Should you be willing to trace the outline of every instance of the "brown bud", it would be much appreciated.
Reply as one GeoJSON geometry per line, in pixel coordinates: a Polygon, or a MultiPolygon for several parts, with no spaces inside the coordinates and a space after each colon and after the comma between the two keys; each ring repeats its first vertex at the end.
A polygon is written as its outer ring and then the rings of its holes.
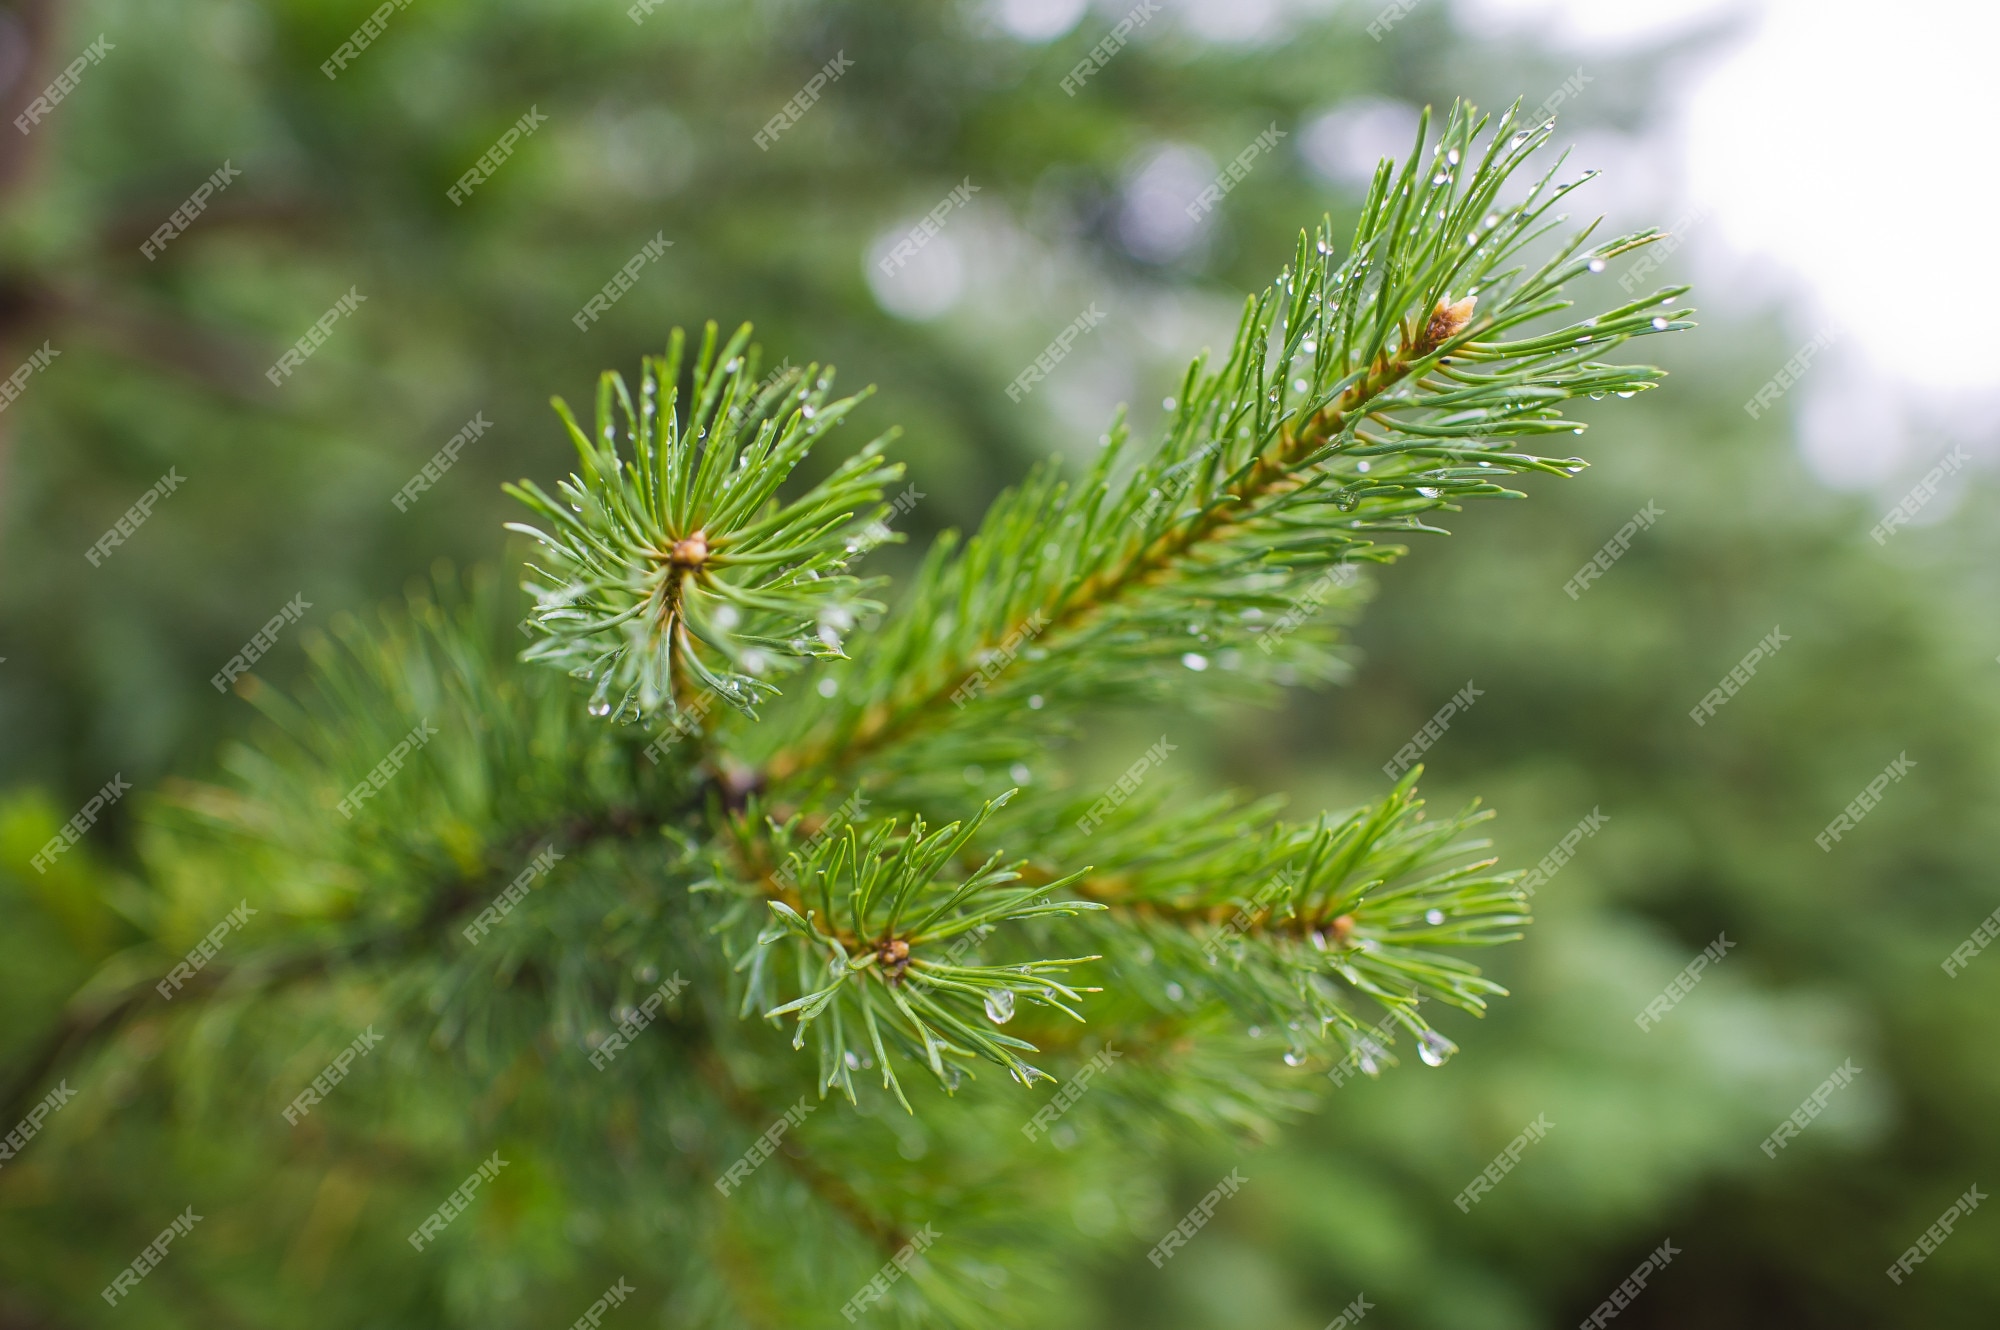
{"type": "Polygon", "coordinates": [[[704,533],[698,531],[673,543],[669,553],[670,562],[677,567],[691,569],[701,567],[708,559],[709,549],[704,533]]]}
{"type": "Polygon", "coordinates": [[[1331,923],[1328,931],[1335,945],[1346,945],[1349,941],[1354,929],[1356,922],[1353,916],[1344,914],[1335,918],[1331,923]]]}
{"type": "Polygon", "coordinates": [[[884,938],[877,945],[877,958],[882,967],[883,977],[892,985],[901,983],[909,963],[909,944],[904,939],[884,938]]]}
{"type": "Polygon", "coordinates": [[[1476,295],[1470,295],[1455,303],[1447,303],[1448,298],[1439,301],[1428,322],[1421,342],[1421,353],[1426,354],[1462,332],[1472,319],[1477,299],[1476,295]]]}

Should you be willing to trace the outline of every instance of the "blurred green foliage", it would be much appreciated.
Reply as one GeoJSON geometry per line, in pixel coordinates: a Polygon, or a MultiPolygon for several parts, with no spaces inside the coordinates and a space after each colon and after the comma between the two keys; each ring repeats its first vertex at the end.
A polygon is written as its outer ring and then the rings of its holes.
{"type": "MultiPolygon", "coordinates": [[[[139,815],[170,777],[206,775],[246,712],[207,679],[295,593],[316,631],[389,600],[436,562],[503,564],[501,480],[556,475],[567,449],[544,400],[660,348],[670,325],[754,319],[768,360],[836,360],[846,384],[877,383],[855,438],[895,422],[921,502],[901,523],[918,549],[1051,451],[1085,456],[1120,398],[1148,423],[1188,355],[1226,333],[1239,294],[1285,259],[1301,221],[1354,203],[1303,151],[1314,116],[1355,99],[1538,101],[1569,72],[1561,53],[1467,44],[1435,3],[1372,42],[1369,5],[1294,15],[1265,43],[1205,42],[1170,8],[1072,98],[1058,82],[1120,15],[1102,8],[1047,45],[1015,40],[976,4],[672,3],[644,15],[551,0],[417,0],[333,81],[318,68],[369,12],[330,0],[97,0],[62,10],[36,47],[35,7],[9,11],[18,100],[102,31],[116,47],[24,142],[0,223],[7,368],[48,339],[62,354],[6,416],[0,482],[0,1056],[11,1077],[140,937],[197,935],[211,916],[164,922],[184,894],[144,876],[139,815]],[[1152,239],[1131,211],[1164,145],[1224,163],[1272,121],[1292,135],[1195,235],[1152,239]],[[895,318],[871,290],[867,257],[965,179],[981,191],[944,236],[962,291],[932,319],[895,318]],[[139,787],[45,876],[26,860],[113,771],[139,787]],[[1108,318],[1022,405],[1003,388],[1092,301],[1108,318]],[[225,158],[243,174],[154,262],[138,245],[225,158]],[[262,371],[350,286],[368,299],[280,389],[262,371]],[[101,568],[79,557],[169,466],[186,481],[101,568]],[[549,119],[461,208],[445,191],[530,106],[549,119]],[[600,322],[580,333],[570,318],[656,232],[674,242],[600,322]],[[390,498],[475,412],[495,423],[407,513],[390,498]],[[854,65],[766,151],[751,138],[837,50],[854,65]]],[[[1898,1287],[1881,1273],[1967,1187],[1996,1177],[2000,958],[1947,978],[1939,963],[1996,905],[2000,724],[1993,533],[1974,502],[1881,548],[1866,537],[1880,505],[1822,491],[1797,459],[1782,415],[1751,423],[1737,408],[1790,350],[1774,319],[1718,321],[1658,352],[1674,377],[1581,439],[1594,467],[1572,482],[1533,481],[1531,503],[1471,511],[1388,573],[1358,632],[1354,692],[1298,696],[1287,714],[1179,719],[1204,763],[1198,789],[1227,783],[1337,804],[1380,792],[1379,764],[1468,677],[1486,694],[1427,758],[1436,805],[1476,792],[1499,809],[1503,863],[1529,866],[1595,807],[1611,819],[1537,895],[1539,923],[1494,963],[1513,993],[1452,1063],[1353,1082],[1243,1166],[1251,1184],[1164,1274],[1142,1252],[1236,1158],[1191,1138],[1150,1177],[1099,1176],[1087,1141],[1050,1157],[1072,1175],[1078,1325],[1319,1327],[1361,1292],[1373,1325],[1495,1330],[1580,1320],[1664,1238],[1683,1249],[1619,1325],[1986,1326],[2000,1304],[1993,1217],[1981,1211],[1898,1287]],[[1846,1057],[1865,1072],[1775,1161],[1757,1143],[1846,1057]],[[1775,623],[1792,641],[1705,727],[1686,712],[1775,623]],[[1555,1128],[1469,1216],[1450,1198],[1538,1113],[1555,1128]],[[1899,752],[1917,768],[1830,854],[1812,838],[1899,752]],[[1576,602],[1562,583],[1648,500],[1666,515],[1576,602]],[[1738,946],[1650,1033],[1632,1017],[1719,933],[1738,946]]],[[[162,1131],[126,1133],[120,1121],[167,1082],[220,1101],[303,1073],[230,1067],[198,1036],[163,1081],[158,1024],[136,1023],[107,1075],[0,1174],[0,1325],[414,1325],[559,1322],[596,1296],[565,1253],[601,1239],[528,1169],[503,1190],[535,1260],[498,1289],[430,1288],[352,1235],[381,1180],[347,1164],[283,1177],[282,1226],[213,1220],[215,1255],[110,1312],[92,1294],[191,1194],[254,1187],[259,1157],[199,1129],[200,1105],[155,1102],[162,1131]]],[[[1602,69],[1563,125],[1633,131],[1648,123],[1660,66],[1638,59],[1602,69]]],[[[256,672],[284,684],[302,673],[305,632],[285,635],[256,672]]],[[[702,1312],[652,1291],[630,1323],[699,1323],[702,1312]]],[[[1106,725],[1107,769],[1139,733],[1106,725]]],[[[376,1070],[421,1077],[414,1052],[376,1070]]]]}

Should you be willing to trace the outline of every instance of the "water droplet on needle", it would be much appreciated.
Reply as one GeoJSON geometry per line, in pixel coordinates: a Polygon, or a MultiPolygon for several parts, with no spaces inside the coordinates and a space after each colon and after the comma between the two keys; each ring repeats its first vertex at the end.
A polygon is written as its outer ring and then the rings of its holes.
{"type": "Polygon", "coordinates": [[[1434,1031],[1424,1031],[1418,1038],[1420,1058],[1429,1066],[1440,1067],[1457,1050],[1455,1045],[1434,1031]]]}

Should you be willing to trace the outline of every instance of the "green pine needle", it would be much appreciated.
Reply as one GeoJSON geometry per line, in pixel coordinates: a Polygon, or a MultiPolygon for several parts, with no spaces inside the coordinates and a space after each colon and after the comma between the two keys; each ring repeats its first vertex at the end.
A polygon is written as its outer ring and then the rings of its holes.
{"type": "Polygon", "coordinates": [[[559,663],[593,684],[592,713],[631,720],[690,707],[699,692],[709,692],[751,715],[759,699],[778,692],[770,677],[808,659],[840,655],[841,636],[880,605],[863,597],[867,584],[843,572],[883,490],[902,470],[878,460],[889,435],[867,445],[799,499],[781,503],[775,492],[821,437],[841,422],[865,394],[829,402],[832,374],[813,365],[757,383],[758,357],[746,324],[718,352],[716,326],[709,324],[695,366],[684,420],[678,387],[684,340],[677,329],[665,357],[645,360],[636,407],[622,378],[608,371],[599,382],[593,435],[585,435],[562,400],[555,401],[583,468],[558,487],[559,502],[530,480],[505,488],[544,520],[548,529],[509,524],[540,542],[546,566],[527,588],[537,601],[531,621],[547,635],[525,657],[559,663]],[[620,425],[630,464],[619,454],[620,425]]]}
{"type": "Polygon", "coordinates": [[[1427,124],[1400,170],[1381,164],[1344,255],[1323,223],[1269,288],[1251,298],[1227,355],[1189,367],[1159,446],[1142,455],[1119,420],[1089,474],[1071,484],[1050,464],[1000,500],[970,539],[943,536],[886,622],[861,626],[863,584],[842,571],[884,483],[897,475],[872,443],[799,501],[781,506],[774,489],[853,402],[785,374],[758,390],[746,327],[718,352],[710,325],[684,414],[676,390],[681,343],[647,366],[637,410],[614,375],[600,387],[595,438],[570,425],[584,469],[554,502],[529,483],[511,490],[548,520],[535,620],[550,636],[528,652],[594,681],[594,713],[702,712],[696,690],[718,694],[740,711],[684,754],[752,795],[706,885],[734,899],[718,929],[742,975],[741,1013],[795,1022],[794,1047],[814,1039],[821,1089],[855,1095],[851,1072],[866,1059],[907,1107],[890,1053],[922,1063],[949,1090],[981,1058],[1029,1084],[1048,1074],[1020,1059],[1034,1044],[998,1030],[1017,998],[1082,1020],[1078,989],[1051,975],[1100,956],[1249,1022],[1292,1031],[1289,1063],[1360,1055],[1376,1066],[1398,1026],[1437,1061],[1452,1047],[1417,1010],[1425,1002],[1478,1014],[1500,990],[1461,954],[1519,937],[1527,905],[1468,833],[1485,812],[1426,823],[1412,772],[1378,802],[1299,825],[1227,797],[1174,811],[1165,780],[1095,822],[1047,781],[971,806],[959,771],[1044,761],[1046,739],[1102,705],[1273,697],[1279,685],[1336,677],[1338,630],[1367,592],[1358,570],[1405,552],[1383,538],[1427,530],[1466,499],[1523,497],[1504,482],[1523,473],[1574,475],[1582,460],[1541,450],[1539,440],[1583,432],[1564,410],[1578,396],[1633,395],[1661,372],[1602,359],[1632,338],[1690,327],[1671,287],[1579,320],[1563,290],[1660,234],[1646,230],[1591,247],[1592,225],[1561,235],[1559,164],[1509,201],[1506,186],[1553,132],[1510,111],[1496,122],[1459,105],[1431,144],[1427,124]],[[821,688],[751,725],[781,665],[829,656],[821,688]],[[873,821],[801,811],[857,780],[892,814],[873,821]],[[1033,858],[1006,865],[987,840],[1026,836],[1033,858]],[[1001,924],[1006,964],[977,955],[1001,924]],[[614,396],[634,463],[622,462],[614,436],[614,396]]]}

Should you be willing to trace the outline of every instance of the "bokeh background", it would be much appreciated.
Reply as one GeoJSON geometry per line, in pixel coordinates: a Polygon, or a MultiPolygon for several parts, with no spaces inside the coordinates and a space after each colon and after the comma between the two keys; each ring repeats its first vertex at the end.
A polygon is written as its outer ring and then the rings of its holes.
{"type": "MultiPolygon", "coordinates": [[[[1292,793],[1302,807],[1338,806],[1379,791],[1381,762],[1466,679],[1485,694],[1428,756],[1431,797],[1493,803],[1505,862],[1527,867],[1594,808],[1610,820],[1538,894],[1529,938],[1489,958],[1511,991],[1450,1063],[1349,1084],[1248,1164],[1255,1186],[1162,1274],[1107,1208],[1073,1216],[1093,1295],[1075,1321],[1110,1327],[1320,1327],[1361,1293],[1372,1325],[1467,1330],[1574,1324],[1663,1240],[1683,1251],[1619,1319],[1620,1326],[1991,1326],[2000,1310],[2000,1214],[1982,1209],[1898,1287],[1883,1272],[1967,1187],[2000,1184],[2000,956],[1947,976],[1940,963],[2000,902],[2000,650],[1991,501],[1996,361],[1986,329],[1990,164],[1974,102],[1992,15],[1946,5],[1166,0],[1078,96],[1059,81],[1131,6],[1071,0],[664,1],[649,12],[595,0],[413,0],[336,80],[318,67],[370,12],[366,0],[32,0],[0,6],[0,93],[10,119],[101,33],[111,48],[30,134],[0,128],[0,372],[54,348],[0,422],[0,1064],[35,1046],[69,995],[150,916],[134,842],[151,790],[210,772],[249,710],[207,680],[269,616],[302,593],[314,628],[394,599],[438,561],[505,568],[520,556],[500,482],[568,469],[549,395],[584,398],[598,369],[631,368],[677,324],[754,320],[768,360],[833,360],[847,382],[879,384],[862,427],[903,426],[915,549],[1051,453],[1086,457],[1119,402],[1149,426],[1189,356],[1227,335],[1244,291],[1266,283],[1310,220],[1350,213],[1376,156],[1404,150],[1423,104],[1552,104],[1609,226],[1676,232],[1662,279],[1695,280],[1702,329],[1640,344],[1672,377],[1635,401],[1595,404],[1581,477],[1529,482],[1530,501],[1472,509],[1390,571],[1357,633],[1353,686],[1267,713],[1176,719],[1207,784],[1292,793]],[[1516,1129],[1542,1113],[1555,1128],[1489,1201],[1463,1216],[1449,1199],[1516,1129]],[[27,859],[114,771],[137,789],[45,877],[27,859]],[[979,191],[907,268],[886,279],[869,259],[962,181],[979,191]],[[1758,1143],[1844,1059],[1864,1073],[1775,1161],[1758,1143]],[[279,390],[263,369],[350,287],[367,300],[279,390]],[[1287,135],[1213,214],[1191,222],[1184,205],[1270,124],[1287,135]],[[1917,765],[1831,854],[1813,837],[1899,753],[1917,765]],[[1708,725],[1686,713],[1774,625],[1790,640],[1708,725]],[[445,189],[531,106],[548,119],[462,207],[445,189]],[[1024,402],[1004,388],[1058,332],[1093,305],[1105,318],[1024,402]],[[1954,447],[1973,461],[1885,544],[1869,528],[1954,447]],[[82,552],[170,467],[184,482],[100,568],[82,552]],[[475,412],[494,425],[405,513],[390,498],[475,412]],[[139,246],[224,161],[242,174],[154,261],[139,246]],[[1647,502],[1665,514],[1578,600],[1563,583],[1647,502]],[[673,244],[587,332],[570,316],[656,233],[673,244]],[[1718,936],[1735,947],[1654,1030],[1633,1017],[1718,936]],[[751,138],[838,51],[853,65],[766,150],[751,138]],[[1752,419],[1744,402],[1822,330],[1834,340],[1776,409],[1752,419]]],[[[60,1178],[0,1170],[0,1326],[210,1324],[171,1299],[65,1306],[41,1235],[74,1222],[60,1178]]],[[[302,1300],[378,1277],[324,1241],[308,1261],[277,1231],[247,1237],[211,1308],[239,1281],[302,1300]]],[[[301,634],[288,633],[256,672],[282,685],[302,674],[301,634]]],[[[1161,1173],[1211,1174],[1196,1140],[1161,1173]]],[[[1131,732],[1107,721],[1105,751],[1131,752],[1131,732]]]]}

